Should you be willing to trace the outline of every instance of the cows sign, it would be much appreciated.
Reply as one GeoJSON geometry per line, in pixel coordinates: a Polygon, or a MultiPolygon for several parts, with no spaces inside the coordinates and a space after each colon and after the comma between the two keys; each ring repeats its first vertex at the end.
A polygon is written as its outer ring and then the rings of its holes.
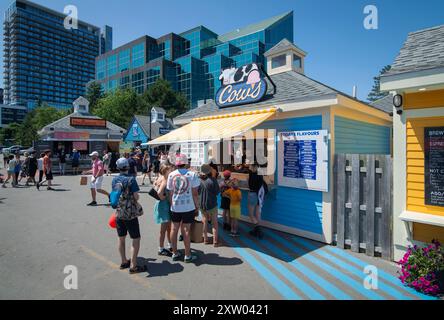
{"type": "Polygon", "coordinates": [[[252,103],[259,101],[263,98],[267,91],[267,83],[261,75],[261,72],[257,64],[252,63],[238,68],[232,68],[223,70],[219,79],[222,83],[222,87],[217,92],[215,98],[216,104],[221,108],[252,103]]]}

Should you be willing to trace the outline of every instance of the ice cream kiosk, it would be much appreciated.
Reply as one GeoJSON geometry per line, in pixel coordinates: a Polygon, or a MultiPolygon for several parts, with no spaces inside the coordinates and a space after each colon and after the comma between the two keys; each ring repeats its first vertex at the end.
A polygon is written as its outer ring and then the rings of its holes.
{"type": "Polygon", "coordinates": [[[272,228],[326,243],[333,243],[333,219],[332,215],[333,187],[332,176],[333,156],[337,150],[343,153],[390,153],[390,135],[391,119],[389,114],[320,83],[304,75],[304,59],[307,53],[285,39],[265,53],[267,60],[266,68],[256,63],[223,70],[220,77],[221,87],[212,100],[175,118],[175,124],[181,127],[149,143],[154,145],[165,144],[180,146],[181,151],[192,150],[192,166],[207,162],[217,163],[220,172],[228,169],[240,182],[240,186],[243,191],[242,218],[248,220],[247,198],[248,188],[248,171],[244,168],[249,164],[256,164],[268,185],[268,190],[262,210],[262,226],[272,228]]]}
{"type": "Polygon", "coordinates": [[[390,71],[381,77],[381,89],[393,93],[394,162],[393,215],[394,259],[398,260],[403,256],[409,245],[421,245],[429,243],[434,239],[444,242],[444,26],[439,26],[410,33],[402,49],[396,58],[390,71]]]}

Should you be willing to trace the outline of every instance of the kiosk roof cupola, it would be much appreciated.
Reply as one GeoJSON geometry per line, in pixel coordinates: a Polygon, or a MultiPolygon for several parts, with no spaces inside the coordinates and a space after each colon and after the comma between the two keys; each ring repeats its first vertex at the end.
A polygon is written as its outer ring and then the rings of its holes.
{"type": "Polygon", "coordinates": [[[288,40],[284,39],[277,44],[266,52],[264,55],[267,59],[267,71],[269,75],[276,74],[293,70],[299,73],[304,74],[304,60],[307,54],[307,53],[288,40]]]}

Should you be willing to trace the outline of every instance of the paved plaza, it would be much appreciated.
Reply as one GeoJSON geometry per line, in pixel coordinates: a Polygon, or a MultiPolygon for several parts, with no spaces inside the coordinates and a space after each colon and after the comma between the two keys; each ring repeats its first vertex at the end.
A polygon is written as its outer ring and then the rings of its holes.
{"type": "MultiPolygon", "coordinates": [[[[158,226],[154,223],[152,210],[154,203],[147,193],[150,187],[142,187],[141,202],[146,213],[140,219],[142,238],[140,262],[147,265],[148,273],[130,276],[127,271],[120,271],[116,232],[108,226],[108,219],[113,211],[107,204],[108,200],[98,195],[98,207],[87,207],[90,197],[88,187],[79,185],[79,177],[67,176],[61,177],[55,176],[55,191],[38,190],[34,187],[25,187],[0,189],[0,299],[220,299],[414,299],[429,298],[402,286],[396,277],[397,265],[377,258],[373,258],[267,229],[264,240],[253,239],[248,235],[249,225],[241,224],[241,238],[232,239],[227,233],[222,233],[223,245],[219,248],[198,244],[191,244],[199,259],[194,263],[173,262],[170,258],[157,256],[157,246],[158,226]],[[65,290],[63,269],[68,265],[76,266],[79,277],[78,290],[65,290]],[[370,265],[376,266],[378,271],[378,289],[369,290],[364,287],[364,268],[370,265]]],[[[106,176],[104,186],[110,188],[112,178],[106,176]]],[[[183,249],[183,244],[179,242],[179,249],[183,249]]]]}

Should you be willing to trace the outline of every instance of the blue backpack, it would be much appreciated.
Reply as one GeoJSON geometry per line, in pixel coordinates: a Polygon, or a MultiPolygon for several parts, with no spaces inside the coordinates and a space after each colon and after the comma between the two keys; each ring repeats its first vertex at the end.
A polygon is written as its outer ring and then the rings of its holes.
{"type": "Polygon", "coordinates": [[[118,208],[120,198],[124,189],[122,182],[118,182],[115,186],[110,194],[110,204],[113,209],[117,209],[117,206],[118,208]]]}

